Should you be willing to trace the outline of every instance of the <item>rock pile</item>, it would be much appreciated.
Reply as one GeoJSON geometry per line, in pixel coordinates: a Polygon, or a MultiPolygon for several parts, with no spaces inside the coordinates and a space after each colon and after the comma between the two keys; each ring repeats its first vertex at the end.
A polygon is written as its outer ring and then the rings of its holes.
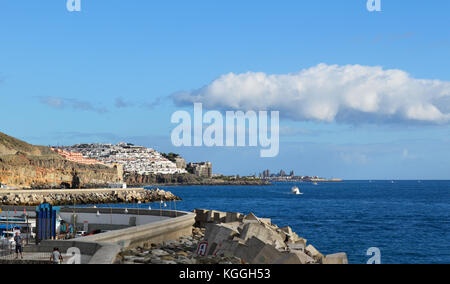
{"type": "Polygon", "coordinates": [[[0,195],[0,205],[19,206],[37,206],[43,203],[49,203],[55,206],[74,205],[108,204],[125,203],[148,203],[161,201],[169,201],[182,200],[170,192],[167,192],[163,190],[156,189],[154,190],[125,190],[94,192],[84,191],[64,193],[64,189],[56,193],[11,193],[0,195]]]}
{"type": "Polygon", "coordinates": [[[155,264],[348,264],[347,255],[343,253],[324,256],[316,248],[300,237],[289,227],[280,228],[272,223],[270,219],[257,218],[253,213],[246,216],[239,213],[228,213],[206,210],[194,210],[197,214],[196,224],[205,228],[194,228],[192,237],[186,237],[176,241],[165,242],[160,245],[153,245],[151,249],[145,250],[141,248],[124,252],[120,255],[121,263],[128,264],[136,263],[155,264]]]}
{"type": "Polygon", "coordinates": [[[235,257],[214,257],[216,256],[205,257],[197,256],[196,251],[199,243],[204,237],[205,229],[193,228],[193,235],[188,237],[184,237],[176,241],[168,241],[158,245],[152,245],[150,249],[138,248],[125,251],[120,254],[118,258],[120,264],[240,264],[241,260],[235,257]]]}

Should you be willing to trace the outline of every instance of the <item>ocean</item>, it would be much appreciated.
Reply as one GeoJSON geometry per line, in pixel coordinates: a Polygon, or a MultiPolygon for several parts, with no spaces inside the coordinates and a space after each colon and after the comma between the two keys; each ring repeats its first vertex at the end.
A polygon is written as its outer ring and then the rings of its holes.
{"type": "MultiPolygon", "coordinates": [[[[367,255],[368,248],[377,247],[381,253],[381,264],[433,264],[450,263],[450,181],[384,181],[346,181],[338,183],[320,183],[316,185],[309,183],[278,183],[268,186],[192,186],[160,187],[172,192],[184,200],[176,203],[176,209],[188,211],[198,208],[232,212],[253,213],[260,217],[269,218],[280,227],[289,226],[302,237],[324,254],[347,252],[351,264],[366,264],[371,256],[367,255]],[[290,189],[297,185],[304,195],[292,195],[290,189]]],[[[174,208],[173,203],[167,203],[169,208],[174,208]]],[[[153,209],[159,208],[159,204],[154,204],[153,209]]]]}

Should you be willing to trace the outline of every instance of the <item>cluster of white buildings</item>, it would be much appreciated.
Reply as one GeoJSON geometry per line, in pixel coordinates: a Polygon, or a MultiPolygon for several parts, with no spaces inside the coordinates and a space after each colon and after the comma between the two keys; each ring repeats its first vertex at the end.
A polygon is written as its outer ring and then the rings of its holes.
{"type": "Polygon", "coordinates": [[[170,174],[187,173],[186,169],[177,167],[176,163],[172,162],[165,158],[158,152],[153,149],[126,143],[120,143],[116,145],[110,144],[79,144],[71,146],[57,147],[62,150],[77,153],[81,153],[84,158],[97,160],[105,164],[119,164],[123,165],[124,171],[143,175],[150,174],[170,174]]]}

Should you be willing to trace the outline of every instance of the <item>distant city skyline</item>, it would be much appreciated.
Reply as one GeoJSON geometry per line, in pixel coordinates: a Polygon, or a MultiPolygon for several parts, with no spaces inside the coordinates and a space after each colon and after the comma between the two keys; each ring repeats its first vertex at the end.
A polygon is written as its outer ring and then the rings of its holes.
{"type": "Polygon", "coordinates": [[[36,145],[70,145],[82,143],[111,143],[126,142],[153,148],[158,151],[179,153],[188,161],[211,161],[214,173],[252,175],[265,170],[292,169],[298,174],[350,180],[450,179],[450,153],[449,149],[450,119],[450,30],[448,26],[449,0],[423,1],[382,1],[382,12],[368,12],[366,1],[341,1],[327,0],[305,1],[206,1],[82,1],[81,12],[67,12],[66,2],[5,0],[0,2],[0,90],[2,117],[0,131],[36,145]],[[274,158],[261,158],[258,147],[173,147],[170,135],[175,125],[171,123],[171,115],[180,109],[193,113],[193,102],[203,103],[205,110],[229,111],[272,110],[280,112],[280,136],[279,155],[274,158]]]}

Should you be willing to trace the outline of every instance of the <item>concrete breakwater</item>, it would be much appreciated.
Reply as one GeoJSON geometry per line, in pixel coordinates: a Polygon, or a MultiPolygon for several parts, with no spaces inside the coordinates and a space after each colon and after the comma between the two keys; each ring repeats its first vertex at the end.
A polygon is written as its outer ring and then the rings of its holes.
{"type": "Polygon", "coordinates": [[[307,244],[307,240],[300,237],[289,227],[280,228],[267,219],[259,218],[251,213],[247,216],[239,213],[229,213],[207,210],[195,210],[196,216],[196,222],[192,237],[185,237],[178,240],[166,241],[161,244],[153,245],[151,249],[137,248],[122,252],[119,256],[120,262],[124,264],[140,263],[151,264],[284,264],[348,264],[347,254],[343,253],[324,255],[317,250],[313,245],[307,244]]]}
{"type": "Polygon", "coordinates": [[[227,185],[233,186],[260,185],[270,185],[271,183],[267,181],[259,179],[237,179],[209,178],[198,177],[192,174],[167,174],[169,175],[155,174],[142,175],[135,173],[128,173],[124,175],[124,181],[130,186],[140,187],[149,186],[159,186],[163,185],[165,186],[174,185],[197,186],[202,186],[206,185],[211,186],[222,186],[227,185]]]}
{"type": "Polygon", "coordinates": [[[57,206],[81,205],[100,204],[133,203],[149,203],[163,201],[176,201],[181,199],[170,192],[158,189],[151,190],[137,189],[90,189],[82,190],[22,190],[0,191],[0,205],[7,206],[37,206],[43,203],[48,203],[57,206]]]}

